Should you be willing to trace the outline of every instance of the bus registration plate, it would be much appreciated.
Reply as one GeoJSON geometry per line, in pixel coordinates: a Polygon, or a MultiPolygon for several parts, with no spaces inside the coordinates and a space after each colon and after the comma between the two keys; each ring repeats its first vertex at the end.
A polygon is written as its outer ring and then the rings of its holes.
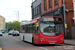
{"type": "Polygon", "coordinates": [[[56,44],[54,43],[48,43],[51,44],[56,44]]]}

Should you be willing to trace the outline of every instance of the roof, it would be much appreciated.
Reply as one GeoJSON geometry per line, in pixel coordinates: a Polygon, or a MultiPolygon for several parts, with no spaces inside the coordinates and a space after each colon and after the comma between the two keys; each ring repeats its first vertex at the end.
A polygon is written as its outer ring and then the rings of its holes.
{"type": "Polygon", "coordinates": [[[0,17],[4,18],[5,19],[1,14],[0,17]]]}

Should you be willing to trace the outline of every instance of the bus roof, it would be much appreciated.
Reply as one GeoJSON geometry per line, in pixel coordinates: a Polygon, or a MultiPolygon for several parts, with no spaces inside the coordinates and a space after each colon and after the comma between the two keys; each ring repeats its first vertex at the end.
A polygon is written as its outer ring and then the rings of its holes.
{"type": "Polygon", "coordinates": [[[30,24],[30,21],[23,21],[25,22],[21,22],[21,26],[22,25],[30,24]]]}
{"type": "Polygon", "coordinates": [[[28,21],[27,20],[22,22],[21,21],[21,25],[24,25],[37,22],[37,19],[41,18],[39,16],[38,18],[28,21]]]}
{"type": "Polygon", "coordinates": [[[43,17],[39,17],[35,19],[28,21],[27,20],[22,22],[21,21],[21,25],[24,25],[34,23],[38,21],[36,20],[44,17],[57,17],[61,18],[63,17],[55,16],[41,16],[43,17]]]}

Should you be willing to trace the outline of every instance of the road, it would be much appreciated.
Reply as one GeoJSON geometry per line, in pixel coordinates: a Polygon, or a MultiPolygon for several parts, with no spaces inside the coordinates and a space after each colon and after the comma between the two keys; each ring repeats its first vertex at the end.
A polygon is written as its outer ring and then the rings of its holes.
{"type": "Polygon", "coordinates": [[[54,45],[39,45],[39,46],[31,44],[27,42],[23,42],[20,38],[20,36],[15,36],[9,35],[7,33],[3,34],[2,38],[0,35],[0,50],[75,50],[75,46],[62,44],[54,45]]]}

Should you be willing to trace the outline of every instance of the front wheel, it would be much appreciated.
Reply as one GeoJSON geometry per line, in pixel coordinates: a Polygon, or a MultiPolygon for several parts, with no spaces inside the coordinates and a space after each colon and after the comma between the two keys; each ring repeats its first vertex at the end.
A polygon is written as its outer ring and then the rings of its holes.
{"type": "Polygon", "coordinates": [[[1,36],[3,36],[2,34],[1,36]]]}
{"type": "Polygon", "coordinates": [[[34,38],[32,38],[32,44],[34,44],[34,38]]]}

